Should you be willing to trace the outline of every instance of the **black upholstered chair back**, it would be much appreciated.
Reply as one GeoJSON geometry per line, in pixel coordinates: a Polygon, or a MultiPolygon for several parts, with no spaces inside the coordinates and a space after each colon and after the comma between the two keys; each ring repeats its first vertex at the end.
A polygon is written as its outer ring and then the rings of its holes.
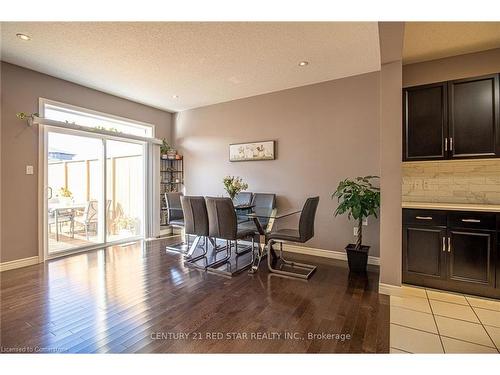
{"type": "Polygon", "coordinates": [[[172,192],[170,193],[165,193],[165,198],[166,204],[168,211],[168,221],[183,219],[183,214],[181,202],[181,196],[183,196],[183,193],[172,192]]]}
{"type": "Polygon", "coordinates": [[[299,225],[299,234],[301,242],[306,242],[314,236],[314,224],[317,208],[319,201],[319,197],[313,197],[307,199],[304,205],[300,216],[299,225]]]}
{"type": "Polygon", "coordinates": [[[253,193],[249,192],[239,192],[241,193],[237,194],[233,200],[233,204],[236,206],[243,205],[248,205],[251,203],[253,195],[253,193]]]}
{"type": "Polygon", "coordinates": [[[184,219],[184,226],[186,234],[201,236],[208,236],[209,229],[208,224],[208,216],[204,196],[181,196],[181,203],[183,211],[184,219]]]}
{"type": "MultiPolygon", "coordinates": [[[[275,208],[276,202],[276,195],[272,193],[255,193],[252,200],[251,204],[256,208],[266,208],[271,209],[275,208]]],[[[260,218],[261,225],[265,228],[267,225],[269,221],[269,219],[260,218]]]]}
{"type": "Polygon", "coordinates": [[[275,208],[276,195],[271,193],[255,193],[252,200],[251,204],[256,207],[259,208],[275,208]]]}
{"type": "Polygon", "coordinates": [[[209,227],[209,236],[229,240],[235,240],[237,233],[237,219],[232,200],[228,198],[205,197],[208,215],[209,227]]]}

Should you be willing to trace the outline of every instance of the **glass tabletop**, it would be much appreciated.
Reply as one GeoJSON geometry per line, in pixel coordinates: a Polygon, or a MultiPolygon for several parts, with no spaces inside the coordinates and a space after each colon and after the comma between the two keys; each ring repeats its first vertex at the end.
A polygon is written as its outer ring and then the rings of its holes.
{"type": "Polygon", "coordinates": [[[242,214],[250,218],[258,218],[269,219],[271,218],[278,219],[293,215],[301,212],[301,209],[277,209],[253,207],[249,212],[242,214]]]}

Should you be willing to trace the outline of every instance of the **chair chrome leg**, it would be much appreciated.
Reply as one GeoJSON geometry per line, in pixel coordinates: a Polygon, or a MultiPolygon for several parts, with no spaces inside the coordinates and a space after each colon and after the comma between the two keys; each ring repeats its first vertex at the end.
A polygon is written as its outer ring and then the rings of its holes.
{"type": "Polygon", "coordinates": [[[238,252],[238,240],[235,240],[235,253],[238,255],[242,255],[247,253],[252,250],[254,249],[246,248],[247,249],[240,251],[242,252],[238,252]]]}
{"type": "Polygon", "coordinates": [[[196,236],[193,242],[189,248],[188,252],[183,256],[186,258],[191,258],[192,254],[193,255],[197,248],[200,240],[201,238],[200,236],[196,236]]]}
{"type": "MultiPolygon", "coordinates": [[[[273,240],[268,240],[268,268],[270,272],[282,275],[304,279],[308,279],[315,271],[317,267],[312,265],[290,261],[284,262],[289,266],[306,270],[308,272],[304,274],[296,272],[290,271],[283,271],[282,269],[278,269],[273,267],[272,246],[274,242],[273,240]]],[[[280,254],[281,256],[281,249],[280,254]]]]}
{"type": "Polygon", "coordinates": [[[218,261],[216,261],[207,265],[206,268],[216,268],[220,266],[230,260],[231,256],[231,245],[229,241],[226,241],[226,249],[227,253],[226,257],[218,261]]]}
{"type": "MultiPolygon", "coordinates": [[[[204,242],[203,249],[204,249],[203,253],[193,258],[187,258],[187,255],[186,258],[185,263],[191,264],[196,262],[199,260],[205,258],[208,253],[208,241],[205,236],[204,238],[203,236],[204,242]]],[[[202,268],[207,268],[205,267],[204,267],[202,268]]]]}

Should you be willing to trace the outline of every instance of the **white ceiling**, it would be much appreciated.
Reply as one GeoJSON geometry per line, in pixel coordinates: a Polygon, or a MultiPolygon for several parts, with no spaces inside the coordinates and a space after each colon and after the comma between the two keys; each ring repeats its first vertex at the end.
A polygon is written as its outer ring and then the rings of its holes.
{"type": "Polygon", "coordinates": [[[500,22],[406,22],[405,27],[403,57],[403,63],[407,64],[437,59],[452,56],[476,52],[500,47],[500,22]]]}
{"type": "Polygon", "coordinates": [[[178,111],[265,93],[379,70],[380,60],[378,26],[376,22],[278,23],[220,23],[175,23],[171,22],[149,23],[88,22],[80,23],[30,22],[2,22],[1,27],[1,56],[2,60],[106,92],[165,110],[178,111]],[[16,33],[26,33],[32,37],[32,41],[23,41],[16,37],[16,33]],[[297,63],[305,59],[311,63],[302,69],[297,63]]]}

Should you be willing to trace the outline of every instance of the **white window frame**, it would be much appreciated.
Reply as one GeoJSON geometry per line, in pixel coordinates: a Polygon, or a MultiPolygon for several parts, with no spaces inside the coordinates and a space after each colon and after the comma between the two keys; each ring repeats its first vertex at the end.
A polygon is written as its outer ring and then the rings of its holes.
{"type": "MultiPolygon", "coordinates": [[[[75,253],[82,252],[135,240],[153,238],[159,236],[159,207],[160,203],[159,194],[159,161],[154,158],[159,155],[159,146],[154,147],[145,137],[143,142],[132,138],[141,138],[126,134],[109,134],[109,132],[97,132],[91,127],[79,127],[74,130],[74,125],[68,124],[67,130],[62,126],[53,127],[49,125],[39,124],[38,197],[39,201],[38,208],[38,255],[40,264],[46,260],[75,253]],[[141,237],[122,240],[84,247],[80,249],[51,255],[48,254],[47,215],[47,173],[45,168],[47,164],[47,152],[48,132],[52,129],[68,134],[90,136],[96,138],[140,143],[144,145],[144,163],[143,167],[144,183],[144,217],[141,237]]],[[[109,114],[44,98],[39,98],[39,112],[40,118],[44,118],[46,104],[57,106],[82,112],[149,127],[153,130],[151,140],[154,140],[155,132],[155,125],[109,114]]],[[[105,169],[103,172],[105,177],[105,169]]]]}
{"type": "MultiPolygon", "coordinates": [[[[109,118],[114,120],[123,122],[128,123],[134,126],[151,128],[151,137],[143,137],[146,138],[155,138],[156,130],[156,126],[153,124],[139,121],[106,113],[77,106],[44,98],[39,98],[39,113],[42,118],[44,118],[44,114],[45,105],[50,105],[58,107],[64,109],[76,111],[91,115],[109,118]]],[[[118,134],[116,135],[126,137],[130,134],[124,133],[123,135],[118,134]]],[[[94,129],[88,126],[89,130],[94,129]]]]}

